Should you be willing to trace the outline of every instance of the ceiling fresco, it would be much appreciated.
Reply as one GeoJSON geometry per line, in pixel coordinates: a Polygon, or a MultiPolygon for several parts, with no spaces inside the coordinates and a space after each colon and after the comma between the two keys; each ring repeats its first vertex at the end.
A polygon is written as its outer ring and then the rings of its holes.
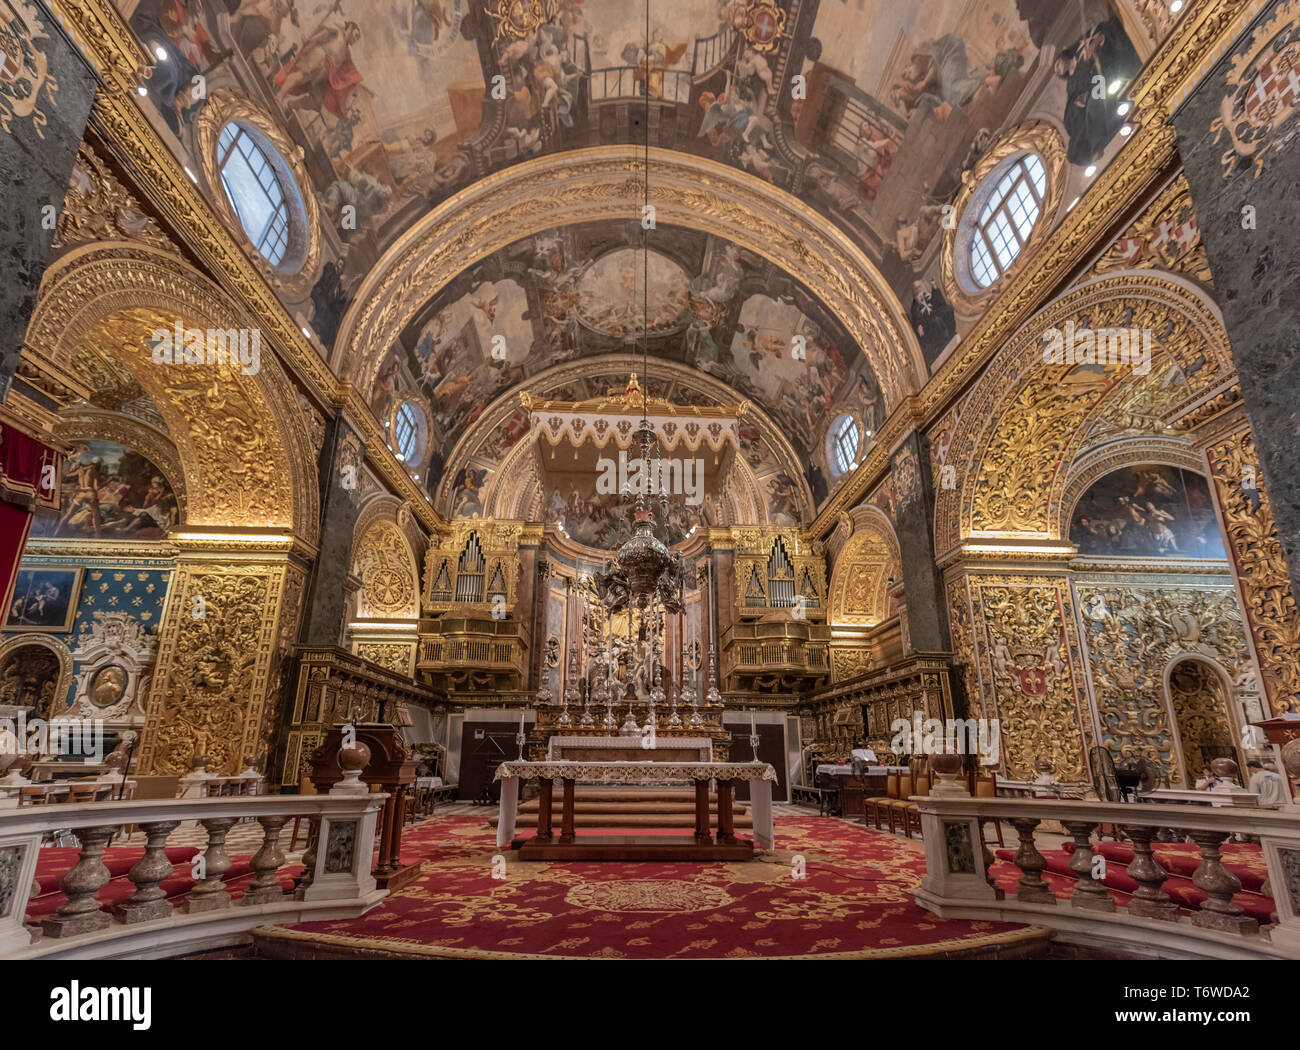
{"type": "MultiPolygon", "coordinates": [[[[640,224],[630,222],[575,225],[518,241],[452,281],[425,309],[383,360],[370,399],[376,418],[390,424],[397,405],[412,399],[425,409],[432,440],[423,480],[432,493],[443,479],[444,457],[490,404],[514,387],[556,364],[603,354],[637,351],[645,286],[640,224]]],[[[884,415],[879,383],[862,354],[835,319],[804,288],[760,258],[712,235],[661,225],[648,258],[651,377],[659,360],[692,366],[763,409],[795,448],[815,504],[828,497],[831,477],[823,451],[825,432],[833,415],[847,407],[858,413],[866,429],[875,429],[884,415]]],[[[792,479],[786,478],[771,495],[791,518],[797,509],[792,479]]]]}
{"type": "MultiPolygon", "coordinates": [[[[232,92],[269,114],[298,146],[324,221],[324,247],[308,290],[285,295],[287,307],[330,349],[353,292],[388,247],[430,209],[483,176],[536,155],[603,144],[645,142],[644,109],[649,95],[651,143],[731,164],[802,198],[847,232],[878,267],[910,316],[930,365],[972,320],[955,317],[938,275],[939,223],[966,172],[1002,128],[1045,119],[1063,132],[1072,166],[1102,163],[1114,149],[1119,95],[1138,68],[1138,56],[1110,0],[690,0],[650,0],[648,50],[643,4],[605,0],[118,0],[122,11],[157,62],[144,86],[158,124],[192,172],[204,171],[196,150],[195,123],[213,92],[232,92]],[[1095,77],[1114,87],[1095,98],[1095,77]],[[193,77],[202,75],[205,92],[194,98],[193,77]]],[[[618,295],[619,265],[609,260],[604,276],[618,295]]]]}

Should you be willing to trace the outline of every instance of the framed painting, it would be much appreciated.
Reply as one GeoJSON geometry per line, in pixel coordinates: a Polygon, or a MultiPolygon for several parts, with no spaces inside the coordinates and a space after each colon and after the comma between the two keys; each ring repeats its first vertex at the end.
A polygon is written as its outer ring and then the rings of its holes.
{"type": "Polygon", "coordinates": [[[70,631],[75,616],[84,570],[83,566],[43,566],[36,568],[19,569],[2,628],[7,631],[41,631],[51,633],[65,633],[70,631]]]}

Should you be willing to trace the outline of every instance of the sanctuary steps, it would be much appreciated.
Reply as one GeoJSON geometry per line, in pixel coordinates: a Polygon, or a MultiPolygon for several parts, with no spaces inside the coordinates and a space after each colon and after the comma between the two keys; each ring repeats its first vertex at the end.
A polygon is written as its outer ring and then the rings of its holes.
{"type": "MultiPolygon", "coordinates": [[[[584,828],[693,828],[695,820],[694,791],[688,790],[590,787],[576,786],[574,805],[575,824],[580,832],[584,828]]],[[[537,826],[538,802],[536,798],[520,803],[517,827],[524,829],[537,826]]],[[[747,807],[733,803],[733,822],[736,830],[752,831],[752,818],[747,807]]],[[[710,794],[710,818],[716,822],[717,795],[710,794]]],[[[553,804],[553,819],[559,824],[560,806],[558,797],[553,804]]],[[[494,828],[498,822],[495,812],[489,821],[494,828]]]]}

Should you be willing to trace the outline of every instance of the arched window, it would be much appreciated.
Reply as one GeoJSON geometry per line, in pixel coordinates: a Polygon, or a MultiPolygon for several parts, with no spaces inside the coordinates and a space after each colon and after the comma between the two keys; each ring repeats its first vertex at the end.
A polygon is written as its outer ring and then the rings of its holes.
{"type": "Polygon", "coordinates": [[[399,459],[405,462],[413,462],[417,459],[420,448],[420,440],[421,418],[419,410],[409,401],[404,401],[398,407],[394,417],[394,442],[393,447],[399,459]]]}
{"type": "Polygon", "coordinates": [[[998,180],[982,209],[971,233],[969,261],[971,276],[980,288],[987,288],[1006,272],[1025,247],[1041,212],[1047,189],[1046,171],[1038,154],[1028,153],[1012,161],[1009,166],[995,171],[990,178],[998,180]]]}
{"type": "Polygon", "coordinates": [[[289,245],[290,227],[290,213],[280,179],[262,147],[244,127],[232,122],[224,127],[218,139],[217,163],[224,192],[244,231],[258,252],[273,266],[279,266],[284,259],[289,245]]]}
{"type": "Polygon", "coordinates": [[[839,416],[834,420],[830,428],[827,455],[836,476],[846,474],[857,466],[857,457],[860,449],[861,435],[857,421],[852,415],[847,413],[839,416]]]}

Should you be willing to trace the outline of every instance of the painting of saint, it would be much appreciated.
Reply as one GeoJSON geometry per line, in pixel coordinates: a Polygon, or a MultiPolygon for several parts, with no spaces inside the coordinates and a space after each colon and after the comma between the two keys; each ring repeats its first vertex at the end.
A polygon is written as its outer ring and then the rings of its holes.
{"type": "Polygon", "coordinates": [[[208,74],[212,68],[229,57],[231,52],[219,49],[204,25],[202,0],[144,0],[131,17],[131,25],[148,51],[159,59],[146,83],[148,94],[170,130],[179,137],[182,123],[191,123],[207,97],[194,98],[191,91],[194,77],[208,74]]]}
{"type": "Polygon", "coordinates": [[[453,486],[451,500],[453,517],[479,517],[483,515],[482,492],[488,472],[485,468],[466,467],[461,472],[453,486]]]}
{"type": "Polygon", "coordinates": [[[1083,35],[1054,59],[1053,70],[1057,78],[1065,81],[1067,101],[1063,119],[1069,139],[1067,155],[1070,164],[1089,165],[1100,157],[1125,120],[1118,111],[1123,97],[1122,87],[1138,72],[1141,62],[1118,17],[1112,16],[1087,29],[1083,35]]]}
{"type": "Polygon", "coordinates": [[[956,333],[955,315],[942,290],[934,281],[927,279],[913,282],[913,299],[909,312],[910,320],[921,346],[927,364],[933,364],[956,333]]]}

